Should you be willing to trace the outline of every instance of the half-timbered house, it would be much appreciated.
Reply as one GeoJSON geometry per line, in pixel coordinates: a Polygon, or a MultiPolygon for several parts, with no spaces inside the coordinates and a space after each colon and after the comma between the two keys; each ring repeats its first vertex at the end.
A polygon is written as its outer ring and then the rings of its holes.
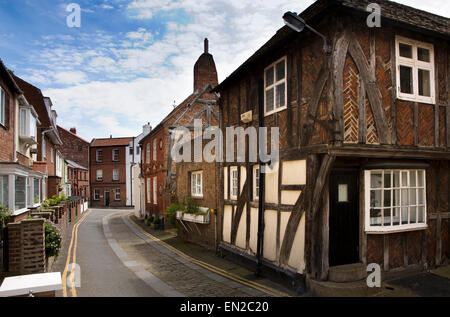
{"type": "Polygon", "coordinates": [[[221,175],[222,188],[220,209],[221,221],[219,237],[222,250],[245,256],[259,264],[295,276],[317,280],[341,280],[339,269],[354,268],[351,279],[362,278],[369,263],[378,263],[384,272],[409,268],[428,268],[448,263],[450,259],[449,221],[450,171],[450,19],[388,1],[376,1],[381,9],[381,27],[368,27],[367,20],[369,14],[366,10],[371,1],[361,0],[318,0],[299,15],[309,25],[325,36],[332,52],[323,49],[323,39],[306,28],[299,33],[286,26],[282,28],[252,56],[214,90],[220,94],[221,129],[232,126],[279,127],[280,159],[271,173],[260,174],[258,164],[248,162],[248,149],[246,163],[223,163],[221,175]],[[241,121],[242,114],[251,120],[241,121]]]}

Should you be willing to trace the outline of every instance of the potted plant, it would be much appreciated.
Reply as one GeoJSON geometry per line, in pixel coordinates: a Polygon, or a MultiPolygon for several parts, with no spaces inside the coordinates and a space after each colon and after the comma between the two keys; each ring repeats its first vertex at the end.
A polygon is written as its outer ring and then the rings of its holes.
{"type": "Polygon", "coordinates": [[[155,216],[152,223],[152,229],[156,230],[159,229],[160,221],[158,217],[156,216],[155,216]]]}

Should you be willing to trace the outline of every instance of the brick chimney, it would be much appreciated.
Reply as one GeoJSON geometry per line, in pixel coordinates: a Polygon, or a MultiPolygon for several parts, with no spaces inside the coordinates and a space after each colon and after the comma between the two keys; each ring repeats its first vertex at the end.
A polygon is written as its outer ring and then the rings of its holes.
{"type": "Polygon", "coordinates": [[[74,127],[70,129],[70,132],[74,134],[77,134],[77,129],[74,127]]]}
{"type": "Polygon", "coordinates": [[[218,85],[218,79],[216,67],[213,56],[209,52],[209,43],[208,39],[205,39],[204,44],[204,52],[199,58],[196,63],[194,67],[194,92],[200,92],[204,89],[207,84],[211,84],[214,87],[218,85]]]}

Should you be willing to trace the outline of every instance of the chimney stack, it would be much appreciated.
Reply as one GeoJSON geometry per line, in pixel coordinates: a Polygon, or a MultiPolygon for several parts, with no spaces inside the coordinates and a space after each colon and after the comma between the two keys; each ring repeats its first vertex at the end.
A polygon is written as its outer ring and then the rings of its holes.
{"type": "Polygon", "coordinates": [[[77,134],[77,129],[74,127],[70,129],[70,132],[74,134],[77,134]]]}
{"type": "Polygon", "coordinates": [[[204,53],[207,54],[209,53],[209,42],[207,38],[205,38],[204,43],[204,53]]]}

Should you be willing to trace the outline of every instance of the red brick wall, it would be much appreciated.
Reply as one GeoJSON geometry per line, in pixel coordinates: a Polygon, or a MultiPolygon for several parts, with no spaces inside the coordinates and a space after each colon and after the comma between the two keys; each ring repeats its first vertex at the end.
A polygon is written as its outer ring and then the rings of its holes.
{"type": "Polygon", "coordinates": [[[79,164],[84,167],[88,168],[89,164],[89,143],[70,132],[58,126],[58,131],[63,144],[62,146],[58,146],[59,151],[61,152],[64,158],[75,162],[79,164]],[[80,152],[79,147],[82,147],[80,152]]]}
{"type": "Polygon", "coordinates": [[[9,271],[21,274],[45,273],[45,248],[44,225],[44,219],[34,219],[32,220],[24,220],[18,223],[8,224],[9,254],[9,271]]]}
{"type": "Polygon", "coordinates": [[[10,162],[14,161],[15,146],[14,145],[14,135],[15,113],[14,98],[13,94],[6,84],[6,82],[0,76],[0,84],[3,89],[9,96],[9,115],[7,115],[5,120],[9,118],[9,122],[4,122],[6,123],[6,127],[0,124],[0,141],[1,145],[0,150],[0,162],[10,162]]]}

